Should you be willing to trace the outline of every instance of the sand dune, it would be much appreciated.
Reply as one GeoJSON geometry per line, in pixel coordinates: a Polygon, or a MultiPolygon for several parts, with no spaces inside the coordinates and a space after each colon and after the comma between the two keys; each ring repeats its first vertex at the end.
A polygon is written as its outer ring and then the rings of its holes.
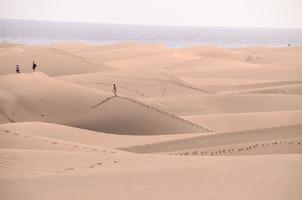
{"type": "Polygon", "coordinates": [[[167,66],[165,66],[165,70],[169,71],[178,72],[178,73],[183,71],[185,72],[189,70],[192,71],[215,70],[226,69],[232,69],[236,68],[241,69],[241,68],[245,69],[261,67],[259,65],[255,64],[248,63],[240,60],[232,60],[225,58],[218,58],[206,57],[208,58],[203,58],[178,64],[171,65],[167,66]],[[227,61],[228,65],[224,65],[227,61]]]}
{"type": "Polygon", "coordinates": [[[49,75],[64,75],[69,74],[90,73],[103,71],[107,71],[111,69],[111,67],[107,65],[98,63],[97,64],[84,59],[82,57],[71,54],[55,48],[33,48],[27,49],[21,52],[17,52],[6,55],[2,55],[0,61],[0,75],[14,73],[16,65],[19,64],[21,68],[21,72],[27,73],[32,71],[31,67],[34,60],[38,65],[38,70],[43,72],[49,75]]]}
{"type": "Polygon", "coordinates": [[[247,157],[195,159],[191,158],[172,158],[167,161],[166,157],[151,157],[141,160],[141,159],[125,156],[127,159],[110,158],[105,159],[99,154],[56,152],[15,151],[1,150],[1,159],[11,164],[0,167],[5,167],[5,176],[1,176],[1,196],[6,199],[39,199],[42,195],[44,199],[65,199],[78,197],[86,199],[119,199],[136,198],[153,199],[157,198],[164,199],[176,198],[181,199],[211,198],[216,200],[229,199],[252,199],[256,196],[260,199],[285,199],[289,191],[293,199],[300,199],[300,193],[296,189],[300,184],[299,166],[301,166],[301,155],[284,155],[247,157]],[[224,189],[217,194],[217,187],[224,189]],[[239,188],[241,192],[232,193],[239,188]],[[175,187],[180,188],[175,191],[175,187]],[[196,189],[202,187],[202,190],[196,189]]]}
{"type": "Polygon", "coordinates": [[[95,45],[86,43],[82,43],[76,42],[78,43],[57,43],[49,45],[46,46],[50,46],[52,48],[58,49],[63,51],[66,52],[74,54],[77,52],[90,48],[91,48],[95,45]]]}
{"type": "MultiPolygon", "coordinates": [[[[293,87],[297,86],[301,84],[301,81],[297,80],[283,81],[277,81],[269,82],[258,81],[240,80],[236,81],[238,82],[225,80],[228,82],[226,84],[224,80],[217,81],[213,80],[215,81],[207,81],[207,83],[206,84],[202,84],[200,87],[206,88],[208,90],[214,91],[217,93],[229,93],[239,91],[243,92],[247,91],[247,92],[255,90],[261,90],[272,89],[280,87],[289,87],[293,86],[293,87]]],[[[192,79],[194,80],[188,80],[194,83],[193,84],[197,82],[200,82],[200,79],[196,80],[192,79]]],[[[275,92],[272,91],[271,93],[278,93],[277,91],[275,92]]]]}
{"type": "Polygon", "coordinates": [[[82,128],[110,133],[129,134],[167,134],[201,132],[205,132],[207,130],[173,115],[138,102],[134,99],[119,97],[113,98],[109,94],[77,85],[64,83],[64,82],[55,80],[41,73],[35,73],[31,74],[21,74],[4,76],[1,80],[1,87],[4,96],[0,114],[9,122],[32,121],[39,121],[60,123],[82,128]],[[26,92],[31,90],[31,93],[26,92]]]}
{"type": "MultiPolygon", "coordinates": [[[[207,149],[208,147],[212,147],[223,146],[228,145],[228,146],[241,144],[248,143],[247,149],[253,151],[253,148],[249,149],[251,143],[261,145],[257,143],[272,143],[272,146],[277,140],[277,143],[285,141],[288,143],[288,139],[293,142],[290,145],[294,146],[298,148],[298,153],[302,153],[301,132],[300,134],[302,124],[296,124],[298,125],[293,125],[276,127],[259,129],[254,129],[242,131],[221,133],[214,134],[210,134],[183,139],[176,140],[172,140],[168,141],[145,145],[132,146],[120,149],[124,150],[139,153],[152,153],[181,151],[187,151],[187,150],[200,148],[207,149]]],[[[236,150],[234,146],[233,150],[240,152],[240,150],[236,150]]],[[[291,152],[283,152],[289,154],[293,152],[291,152]]],[[[207,153],[211,156],[210,152],[207,153]]]]}
{"type": "Polygon", "coordinates": [[[216,200],[229,199],[252,199],[256,196],[261,200],[270,199],[281,200],[287,197],[289,191],[293,199],[300,199],[300,193],[295,189],[299,187],[301,178],[297,166],[302,166],[300,161],[301,156],[295,155],[282,156],[278,155],[267,157],[260,156],[252,157],[223,158],[209,159],[189,159],[179,158],[166,161],[166,157],[144,159],[144,164],[138,159],[127,159],[140,167],[130,168],[129,163],[122,160],[112,160],[103,160],[97,153],[94,157],[90,155],[63,153],[58,155],[53,152],[48,153],[28,152],[15,152],[1,151],[9,156],[1,157],[7,161],[18,160],[10,164],[22,167],[11,171],[6,170],[7,174],[27,174],[20,177],[11,175],[9,179],[5,177],[0,178],[2,197],[12,199],[37,199],[42,196],[46,199],[67,199],[71,197],[89,199],[133,199],[137,198],[152,199],[169,199],[173,198],[180,199],[212,198],[216,200]],[[156,167],[150,168],[150,166],[158,166],[158,163],[164,163],[162,167],[156,167]],[[217,188],[224,188],[217,194],[217,188]],[[242,192],[231,192],[238,189],[242,192]],[[25,171],[32,172],[33,174],[23,172],[25,171]],[[82,163],[78,160],[80,156],[82,163]],[[200,187],[204,189],[195,189],[200,187]]]}
{"type": "Polygon", "coordinates": [[[0,43],[0,57],[3,56],[16,53],[21,52],[25,51],[24,50],[24,47],[21,45],[14,44],[10,44],[0,43]]]}
{"type": "Polygon", "coordinates": [[[160,108],[172,113],[179,115],[189,115],[212,114],[235,113],[243,113],[266,112],[278,111],[297,110],[301,110],[302,106],[300,102],[302,101],[302,97],[299,95],[292,95],[258,94],[245,94],[231,95],[225,94],[223,95],[208,95],[196,96],[174,97],[159,98],[151,99],[153,98],[146,99],[146,102],[160,108]]]}
{"type": "Polygon", "coordinates": [[[302,51],[301,47],[281,48],[273,48],[265,47],[267,48],[261,47],[256,47],[252,48],[240,48],[236,51],[240,52],[244,52],[253,55],[253,56],[258,58],[256,62],[267,65],[273,65],[271,64],[278,65],[285,65],[289,66],[295,64],[301,63],[302,60],[300,54],[301,56],[302,51]]]}
{"type": "Polygon", "coordinates": [[[18,175],[27,176],[32,175],[37,176],[41,175],[56,174],[72,172],[75,168],[85,170],[85,168],[90,168],[107,163],[112,166],[113,161],[110,162],[112,153],[106,152],[106,151],[99,153],[90,153],[63,151],[59,151],[55,150],[51,151],[21,150],[1,149],[0,152],[1,158],[3,161],[0,166],[1,170],[0,176],[14,176],[18,175]],[[81,159],[78,158],[81,157],[81,159]]]}
{"type": "Polygon", "coordinates": [[[168,48],[163,45],[149,45],[134,43],[123,43],[125,44],[121,44],[102,46],[97,46],[84,49],[77,52],[75,53],[78,55],[87,59],[92,60],[98,62],[108,62],[114,60],[119,60],[132,58],[148,56],[153,55],[166,53],[173,52],[173,50],[168,48]]]}
{"type": "Polygon", "coordinates": [[[294,85],[280,86],[267,88],[259,89],[250,90],[242,91],[237,91],[235,92],[242,93],[248,93],[265,94],[282,94],[297,95],[301,95],[302,93],[302,84],[296,84],[298,85],[294,85]]]}
{"type": "Polygon", "coordinates": [[[173,52],[165,53],[153,55],[143,56],[135,58],[120,59],[107,62],[105,63],[107,64],[115,67],[121,69],[129,68],[130,67],[134,69],[138,69],[144,67],[144,69],[151,69],[158,68],[160,69],[165,67],[168,66],[194,60],[200,58],[193,53],[173,52]]]}
{"type": "Polygon", "coordinates": [[[94,147],[118,148],[127,146],[138,145],[170,140],[180,138],[178,139],[204,134],[202,133],[199,134],[195,133],[190,134],[164,135],[124,135],[110,134],[72,127],[63,125],[39,122],[20,122],[18,123],[9,123],[0,125],[0,129],[3,134],[3,138],[1,146],[7,148],[15,148],[36,149],[36,144],[32,144],[33,140],[39,141],[38,146],[41,149],[54,149],[61,150],[62,145],[64,146],[64,150],[80,150],[84,151],[88,144],[89,145],[94,147]],[[74,146],[83,146],[84,148],[74,148],[74,146]],[[53,145],[54,142],[57,145],[53,145]]]}
{"type": "Polygon", "coordinates": [[[301,171],[302,161],[302,104],[301,47],[286,48],[252,47],[227,49],[213,46],[201,46],[186,48],[169,48],[160,44],[149,45],[131,42],[122,44],[100,45],[81,43],[64,43],[48,45],[32,46],[13,44],[0,44],[0,195],[3,200],[104,199],[167,199],[266,200],[302,199],[300,189],[302,177],[301,171]],[[38,63],[38,72],[30,73],[33,59],[38,63]],[[15,74],[15,64],[21,64],[21,74],[15,74]],[[112,84],[117,84],[117,96],[113,97],[112,84]]]}
{"type": "Polygon", "coordinates": [[[182,116],[187,120],[200,125],[207,127],[216,132],[227,131],[236,131],[248,129],[253,129],[266,128],[276,126],[281,126],[297,124],[302,123],[302,111],[278,111],[274,112],[268,112],[246,113],[240,113],[220,114],[206,115],[202,115],[182,116]]]}
{"type": "Polygon", "coordinates": [[[90,110],[92,105],[93,105],[99,100],[103,100],[109,97],[110,94],[71,84],[70,84],[55,80],[42,73],[37,72],[32,74],[25,74],[7,75],[0,78],[0,89],[1,97],[0,112],[4,119],[6,120],[1,122],[34,121],[49,121],[61,123],[73,116],[82,114],[90,110]]]}
{"type": "Polygon", "coordinates": [[[216,69],[196,70],[176,71],[170,73],[175,76],[187,78],[187,77],[196,78],[229,79],[253,79],[262,81],[265,80],[277,81],[282,80],[301,80],[301,66],[293,66],[289,68],[282,66],[271,66],[273,67],[250,68],[244,68],[216,69]]]}
{"type": "Polygon", "coordinates": [[[94,110],[83,116],[65,124],[91,130],[104,131],[102,132],[121,134],[134,134],[138,135],[153,134],[172,134],[189,133],[198,132],[198,133],[211,131],[203,127],[197,125],[164,111],[156,109],[133,99],[118,96],[110,99],[105,102],[100,102],[92,107],[94,110]]]}
{"type": "Polygon", "coordinates": [[[207,91],[204,91],[200,88],[192,86],[181,80],[171,76],[163,72],[156,72],[148,71],[148,73],[139,72],[135,72],[131,71],[131,73],[128,73],[127,72],[121,73],[117,72],[104,74],[104,73],[83,74],[79,75],[65,76],[58,77],[59,80],[71,82],[77,84],[99,90],[111,92],[112,90],[112,86],[114,83],[117,85],[119,94],[124,96],[141,98],[139,97],[165,97],[172,96],[177,97],[187,95],[200,95],[207,94],[207,91]],[[127,73],[128,76],[124,76],[124,73],[127,73]]]}

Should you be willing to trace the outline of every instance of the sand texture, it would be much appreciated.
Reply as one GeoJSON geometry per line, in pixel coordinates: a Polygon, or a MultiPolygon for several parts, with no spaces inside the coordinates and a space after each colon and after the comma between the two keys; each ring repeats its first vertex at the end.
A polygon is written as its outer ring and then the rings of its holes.
{"type": "Polygon", "coordinates": [[[95,200],[104,199],[133,200],[175,199],[184,200],[302,200],[302,170],[302,47],[273,48],[267,47],[250,47],[229,49],[212,46],[199,46],[187,48],[169,48],[163,45],[147,44],[130,42],[110,45],[96,45],[81,43],[65,43],[48,45],[30,46],[13,44],[0,46],[0,200],[72,200],[76,199],[95,200]],[[31,72],[32,60],[38,64],[37,71],[31,72]],[[15,67],[20,64],[21,74],[15,74],[15,67]],[[117,85],[117,97],[113,92],[113,84],[117,85]]]}

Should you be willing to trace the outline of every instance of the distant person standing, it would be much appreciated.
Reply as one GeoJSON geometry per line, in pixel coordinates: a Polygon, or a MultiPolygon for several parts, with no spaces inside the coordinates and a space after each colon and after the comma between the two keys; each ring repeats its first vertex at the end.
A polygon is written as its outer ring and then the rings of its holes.
{"type": "Polygon", "coordinates": [[[113,84],[113,91],[115,96],[117,96],[117,95],[116,92],[117,94],[117,89],[115,84],[113,84]]]}
{"type": "Polygon", "coordinates": [[[20,68],[18,64],[16,67],[16,73],[20,73],[20,68]]]}
{"type": "Polygon", "coordinates": [[[34,73],[36,71],[36,67],[37,67],[36,63],[33,61],[32,69],[34,73]]]}

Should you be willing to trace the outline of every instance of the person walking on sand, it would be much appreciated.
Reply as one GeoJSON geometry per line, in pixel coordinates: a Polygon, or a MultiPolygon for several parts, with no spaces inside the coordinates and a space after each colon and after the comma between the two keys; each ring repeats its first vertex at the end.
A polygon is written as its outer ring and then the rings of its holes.
{"type": "Polygon", "coordinates": [[[116,92],[117,94],[117,89],[115,84],[113,84],[113,91],[115,96],[117,96],[117,95],[116,92]]]}
{"type": "Polygon", "coordinates": [[[36,63],[33,61],[32,69],[34,73],[36,71],[36,67],[37,67],[36,63]]]}
{"type": "Polygon", "coordinates": [[[16,67],[16,73],[20,73],[20,68],[18,64],[16,67]]]}

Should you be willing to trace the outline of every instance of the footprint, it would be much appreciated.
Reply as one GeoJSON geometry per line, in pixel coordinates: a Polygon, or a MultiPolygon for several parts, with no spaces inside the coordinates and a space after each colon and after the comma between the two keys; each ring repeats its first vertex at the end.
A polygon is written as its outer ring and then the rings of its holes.
{"type": "Polygon", "coordinates": [[[52,142],[52,144],[59,144],[56,142],[52,142]]]}
{"type": "Polygon", "coordinates": [[[63,170],[74,170],[74,168],[66,168],[63,170]]]}
{"type": "Polygon", "coordinates": [[[6,129],[7,130],[3,130],[5,131],[3,132],[10,133],[10,131],[6,129]]]}
{"type": "Polygon", "coordinates": [[[102,163],[100,162],[96,163],[94,164],[96,165],[102,165],[102,163]]]}

